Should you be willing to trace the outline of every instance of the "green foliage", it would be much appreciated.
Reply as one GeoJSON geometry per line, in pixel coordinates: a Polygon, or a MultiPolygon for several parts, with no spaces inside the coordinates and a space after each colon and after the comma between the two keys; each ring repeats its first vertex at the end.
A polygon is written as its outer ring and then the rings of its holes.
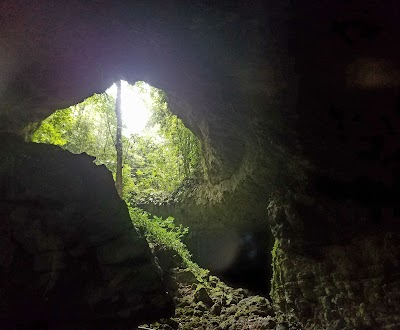
{"type": "Polygon", "coordinates": [[[56,145],[63,146],[68,142],[69,137],[68,137],[74,125],[73,111],[70,107],[69,109],[67,109],[56,111],[53,115],[49,117],[41,123],[40,129],[36,130],[33,134],[32,139],[33,142],[42,143],[52,144],[56,145]]]}
{"type": "Polygon", "coordinates": [[[104,164],[113,172],[115,172],[115,161],[116,153],[114,145],[114,139],[116,128],[116,122],[113,107],[114,99],[105,93],[101,94],[95,94],[78,105],[72,106],[67,109],[57,111],[42,122],[40,126],[31,137],[32,142],[53,144],[58,145],[74,153],[80,153],[85,152],[96,157],[96,164],[104,164]]]}
{"type": "Polygon", "coordinates": [[[158,133],[165,139],[165,143],[171,150],[178,161],[178,164],[181,177],[189,178],[195,176],[199,166],[200,154],[201,146],[199,141],[191,131],[184,126],[183,122],[169,111],[165,93],[159,90],[155,89],[152,92],[152,116],[148,125],[153,127],[159,125],[158,133]]]}
{"type": "Polygon", "coordinates": [[[185,228],[180,225],[178,226],[174,224],[174,217],[169,217],[165,219],[155,216],[151,217],[149,213],[139,208],[129,207],[130,215],[133,223],[138,229],[143,231],[149,243],[155,245],[160,245],[175,251],[180,255],[187,266],[191,267],[195,267],[195,265],[191,260],[191,255],[185,244],[181,241],[182,237],[188,233],[188,228],[185,228]]]}
{"type": "Polygon", "coordinates": [[[279,239],[275,239],[274,245],[272,251],[271,250],[272,260],[272,264],[271,264],[273,272],[273,275],[271,279],[271,287],[270,296],[276,299],[273,299],[277,301],[280,299],[276,296],[278,295],[279,297],[279,291],[281,287],[283,282],[282,279],[282,275],[285,271],[284,267],[284,263],[281,263],[281,242],[279,239]]]}
{"type": "MultiPolygon", "coordinates": [[[[158,127],[159,137],[155,139],[150,136],[131,135],[122,137],[123,153],[123,169],[122,173],[123,189],[123,197],[131,206],[139,202],[155,202],[165,199],[179,187],[185,179],[195,176],[198,167],[200,150],[200,144],[197,139],[183,124],[177,117],[171,114],[167,106],[165,94],[159,90],[151,88],[151,107],[153,111],[150,126],[158,127]]],[[[115,138],[116,134],[115,99],[106,93],[94,95],[81,103],[66,109],[57,111],[51,116],[44,120],[32,136],[32,142],[55,144],[74,153],[80,153],[84,152],[96,157],[95,164],[104,164],[113,174],[115,180],[116,164],[115,138]]],[[[200,275],[202,270],[191,261],[191,255],[181,239],[188,232],[187,228],[175,225],[172,216],[164,219],[150,214],[138,208],[129,207],[130,214],[134,225],[144,232],[149,242],[154,245],[160,245],[177,252],[188,266],[200,275]]],[[[145,83],[137,83],[138,87],[145,93],[145,83]]]]}
{"type": "Polygon", "coordinates": [[[126,150],[125,155],[125,163],[130,164],[131,168],[131,176],[134,183],[129,193],[124,195],[128,200],[140,203],[149,202],[154,202],[166,199],[168,195],[172,193],[181,183],[183,179],[179,174],[178,162],[175,155],[165,143],[157,143],[150,137],[134,135],[129,139],[129,146],[126,150]]]}
{"type": "MultiPolygon", "coordinates": [[[[143,93],[150,93],[151,99],[148,105],[152,110],[152,115],[149,126],[158,127],[158,137],[136,135],[122,136],[123,152],[123,171],[122,175],[123,187],[123,198],[128,201],[137,203],[158,202],[165,200],[179,187],[186,178],[194,177],[198,169],[200,150],[200,144],[198,140],[168,108],[165,95],[162,91],[151,87],[149,92],[149,86],[139,81],[135,86],[143,93]]],[[[96,157],[96,164],[104,164],[115,176],[116,168],[116,159],[115,138],[116,132],[115,99],[106,93],[95,94],[81,103],[64,110],[59,110],[42,122],[32,137],[32,142],[56,144],[74,153],[80,153],[84,152],[96,157]]]]}

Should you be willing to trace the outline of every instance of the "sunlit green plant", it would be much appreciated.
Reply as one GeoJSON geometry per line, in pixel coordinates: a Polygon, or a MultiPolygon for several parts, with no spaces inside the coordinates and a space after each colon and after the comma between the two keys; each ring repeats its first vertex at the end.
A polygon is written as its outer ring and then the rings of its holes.
{"type": "Polygon", "coordinates": [[[192,256],[186,245],[182,242],[182,238],[188,233],[188,228],[184,227],[181,225],[175,225],[173,216],[165,219],[157,216],[153,216],[149,213],[137,207],[129,207],[129,210],[132,222],[136,228],[142,231],[150,245],[163,247],[174,251],[182,258],[185,267],[187,267],[192,270],[194,274],[200,278],[208,272],[201,268],[195,263],[192,260],[192,256]]]}
{"type": "Polygon", "coordinates": [[[147,239],[150,244],[163,246],[174,250],[186,261],[191,260],[191,255],[186,246],[181,240],[183,236],[188,233],[188,228],[184,227],[181,225],[175,225],[173,217],[168,217],[164,220],[162,217],[154,216],[147,212],[137,207],[129,207],[130,216],[135,227],[143,231],[147,239]]]}

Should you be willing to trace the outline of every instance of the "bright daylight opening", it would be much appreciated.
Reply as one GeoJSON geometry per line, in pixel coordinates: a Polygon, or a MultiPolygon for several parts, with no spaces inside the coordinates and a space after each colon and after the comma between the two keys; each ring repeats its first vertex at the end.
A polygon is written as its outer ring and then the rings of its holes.
{"type": "MultiPolygon", "coordinates": [[[[146,83],[130,85],[125,81],[121,81],[121,102],[122,118],[124,123],[123,134],[127,136],[131,134],[137,134],[144,135],[150,133],[157,134],[155,130],[146,129],[146,126],[151,116],[151,104],[152,98],[151,93],[152,87],[146,83]]],[[[106,90],[106,93],[110,95],[114,98],[116,98],[117,92],[117,87],[115,83],[111,87],[106,90]]]]}
{"type": "MultiPolygon", "coordinates": [[[[120,142],[120,154],[122,154],[122,174],[120,174],[122,188],[120,194],[128,204],[141,204],[151,202],[161,202],[170,199],[173,193],[188,180],[195,179],[199,172],[200,141],[185,127],[181,120],[171,113],[168,107],[167,98],[164,92],[143,82],[138,82],[134,85],[130,85],[125,81],[121,81],[120,88],[121,97],[122,135],[120,142]]],[[[55,144],[74,153],[86,153],[96,157],[95,164],[104,164],[113,174],[115,179],[118,175],[118,151],[117,118],[116,113],[117,85],[114,84],[103,93],[95,94],[78,104],[56,112],[40,123],[40,127],[35,132],[32,137],[32,142],[55,144]]]]}

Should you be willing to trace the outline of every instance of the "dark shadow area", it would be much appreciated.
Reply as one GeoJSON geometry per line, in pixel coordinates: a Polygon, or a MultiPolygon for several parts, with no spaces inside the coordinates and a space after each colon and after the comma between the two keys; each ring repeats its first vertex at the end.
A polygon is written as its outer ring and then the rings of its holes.
{"type": "Polygon", "coordinates": [[[239,251],[237,257],[230,268],[218,274],[227,284],[236,287],[242,287],[262,296],[269,296],[270,284],[269,280],[272,276],[271,266],[271,252],[272,246],[267,246],[266,233],[264,232],[245,233],[240,239],[239,251]]]}

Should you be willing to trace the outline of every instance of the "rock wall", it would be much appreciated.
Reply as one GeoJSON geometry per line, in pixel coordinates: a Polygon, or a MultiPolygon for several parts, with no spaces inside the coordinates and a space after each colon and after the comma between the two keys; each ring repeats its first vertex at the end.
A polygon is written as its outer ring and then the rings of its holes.
{"type": "Polygon", "coordinates": [[[270,202],[268,209],[269,219],[275,238],[275,244],[272,251],[273,261],[273,272],[271,297],[276,305],[277,310],[287,315],[294,315],[308,329],[396,329],[400,327],[399,307],[400,303],[400,253],[398,249],[400,238],[398,226],[389,211],[384,215],[385,225],[378,224],[374,221],[370,209],[361,207],[349,202],[345,205],[332,202],[318,205],[312,205],[312,198],[299,197],[289,200],[276,199],[270,202]],[[342,219],[342,223],[335,222],[337,216],[342,219]],[[309,211],[306,216],[305,209],[309,211]]]}
{"type": "MultiPolygon", "coordinates": [[[[193,255],[194,260],[202,267],[208,269],[214,274],[220,276],[233,285],[240,286],[265,294],[270,291],[269,279],[272,275],[270,266],[271,262],[270,252],[273,245],[273,240],[270,230],[266,225],[265,218],[267,207],[263,193],[257,194],[257,184],[252,185],[252,189],[245,189],[240,183],[236,190],[223,193],[223,199],[211,201],[203,197],[199,191],[206,187],[195,185],[191,187],[187,187],[182,196],[176,196],[177,201],[172,201],[158,205],[147,204],[141,206],[153,214],[174,217],[176,223],[189,227],[189,234],[183,238],[185,242],[193,255]],[[260,207],[263,203],[266,207],[260,207]]],[[[211,188],[206,193],[211,194],[211,188]]]]}
{"type": "Polygon", "coordinates": [[[2,160],[0,166],[0,276],[1,280],[0,297],[0,323],[21,324],[35,322],[47,322],[55,326],[71,326],[84,325],[88,327],[109,324],[114,326],[121,325],[132,327],[146,320],[155,320],[172,312],[172,304],[163,285],[161,271],[156,264],[145,239],[132,225],[126,206],[116,193],[111,173],[103,166],[96,166],[87,154],[75,155],[54,146],[26,143],[20,138],[10,134],[1,134],[0,156],[2,160]]]}
{"type": "Polygon", "coordinates": [[[265,138],[264,126],[259,121],[255,121],[250,131],[257,143],[246,146],[247,152],[242,161],[240,167],[233,175],[216,183],[205,180],[199,182],[191,183],[175,193],[170,201],[155,205],[151,204],[139,205],[155,215],[174,216],[177,223],[189,227],[189,234],[185,240],[193,255],[195,261],[219,276],[232,285],[240,285],[253,290],[261,294],[268,295],[270,288],[270,279],[272,275],[271,260],[271,252],[274,242],[267,219],[268,205],[271,195],[279,189],[284,190],[293,190],[304,184],[306,178],[307,162],[297,156],[287,157],[287,150],[283,149],[272,143],[265,145],[261,143],[265,138]]]}

